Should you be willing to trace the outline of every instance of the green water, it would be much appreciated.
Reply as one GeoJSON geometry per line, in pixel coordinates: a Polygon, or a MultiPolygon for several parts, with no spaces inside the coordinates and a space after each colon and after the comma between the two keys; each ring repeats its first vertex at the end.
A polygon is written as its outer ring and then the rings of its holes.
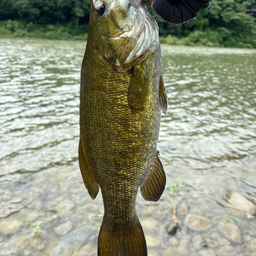
{"type": "MultiPolygon", "coordinates": [[[[138,194],[137,211],[147,239],[149,256],[195,255],[245,255],[256,256],[256,219],[233,211],[228,202],[227,195],[231,192],[238,192],[256,205],[256,50],[169,46],[163,45],[162,49],[163,63],[163,75],[168,94],[168,112],[162,119],[158,148],[167,176],[167,187],[158,203],[145,202],[138,194]],[[217,227],[220,222],[232,222],[240,228],[243,238],[242,243],[235,243],[222,236],[217,227]],[[211,228],[201,232],[190,229],[182,223],[187,213],[199,215],[210,220],[211,228]],[[167,234],[166,227],[172,222],[172,208],[177,203],[177,216],[181,224],[181,228],[174,237],[167,234]],[[204,250],[208,250],[208,254],[203,254],[204,250]],[[202,243],[196,244],[201,239],[202,243]]],[[[0,230],[0,255],[49,255],[96,256],[97,248],[97,237],[103,214],[102,199],[100,195],[92,201],[83,184],[78,165],[77,151],[79,135],[79,90],[80,68],[86,42],[34,40],[20,40],[0,39],[0,46],[0,230]],[[34,227],[28,224],[40,221],[38,238],[34,227]]]]}

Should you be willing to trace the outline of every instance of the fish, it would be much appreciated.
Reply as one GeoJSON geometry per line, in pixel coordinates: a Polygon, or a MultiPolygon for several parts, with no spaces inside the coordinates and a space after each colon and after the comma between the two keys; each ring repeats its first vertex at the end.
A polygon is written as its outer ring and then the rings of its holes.
{"type": "Polygon", "coordinates": [[[84,184],[91,198],[95,200],[100,188],[102,194],[104,209],[104,214],[98,237],[98,256],[147,256],[147,248],[144,233],[136,212],[136,199],[139,188],[144,200],[158,201],[164,190],[166,182],[166,177],[157,148],[162,110],[165,114],[167,110],[167,97],[162,74],[161,53],[158,32],[158,26],[154,18],[150,14],[141,0],[92,0],[90,12],[89,26],[87,43],[81,69],[80,102],[80,121],[79,164],[84,184]]]}

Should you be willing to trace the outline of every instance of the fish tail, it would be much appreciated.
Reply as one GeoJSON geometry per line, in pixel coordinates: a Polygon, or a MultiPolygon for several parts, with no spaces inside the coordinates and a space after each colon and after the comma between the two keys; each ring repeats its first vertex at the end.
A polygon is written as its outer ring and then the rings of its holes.
{"type": "Polygon", "coordinates": [[[143,230],[138,218],[136,222],[126,226],[122,226],[117,228],[111,228],[103,218],[103,223],[102,223],[98,239],[98,256],[147,256],[147,250],[146,243],[143,230]]]}

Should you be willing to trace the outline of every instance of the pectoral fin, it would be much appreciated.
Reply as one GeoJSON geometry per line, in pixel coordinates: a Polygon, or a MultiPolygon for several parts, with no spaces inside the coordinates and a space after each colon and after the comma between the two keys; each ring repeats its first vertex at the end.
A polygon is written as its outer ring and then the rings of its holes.
{"type": "Polygon", "coordinates": [[[166,182],[166,178],[164,170],[161,162],[159,158],[157,152],[156,157],[154,163],[148,175],[145,179],[140,188],[141,189],[141,193],[144,199],[150,201],[158,201],[162,194],[164,190],[166,182]]]}
{"type": "Polygon", "coordinates": [[[99,185],[94,177],[91,169],[89,165],[88,164],[85,154],[85,153],[82,146],[81,140],[80,138],[79,147],[79,163],[80,169],[83,179],[85,185],[92,199],[95,199],[98,193],[99,189],[99,185]]]}
{"type": "Polygon", "coordinates": [[[166,114],[168,105],[167,99],[167,95],[166,90],[164,84],[162,74],[160,78],[159,89],[159,95],[160,105],[164,114],[166,114]]]}
{"type": "Polygon", "coordinates": [[[148,69],[147,64],[143,63],[142,63],[138,65],[136,65],[133,69],[131,79],[129,84],[128,93],[128,103],[131,110],[141,110],[145,107],[149,92],[149,82],[148,69]]]}

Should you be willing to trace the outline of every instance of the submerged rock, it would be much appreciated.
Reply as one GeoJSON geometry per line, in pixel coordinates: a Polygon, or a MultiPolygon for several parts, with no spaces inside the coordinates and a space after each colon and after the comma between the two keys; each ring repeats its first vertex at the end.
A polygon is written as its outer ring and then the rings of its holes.
{"type": "Polygon", "coordinates": [[[66,235],[72,228],[72,222],[68,221],[60,225],[54,229],[57,234],[60,235],[66,235]]]}
{"type": "Polygon", "coordinates": [[[204,231],[210,228],[211,224],[211,221],[207,218],[200,216],[192,214],[187,214],[184,220],[183,224],[190,228],[191,229],[197,231],[204,231]]]}
{"type": "Polygon", "coordinates": [[[220,256],[241,256],[241,254],[237,252],[237,251],[234,247],[229,245],[230,246],[224,246],[219,249],[218,248],[217,255],[220,256]]]}
{"type": "Polygon", "coordinates": [[[251,202],[247,199],[241,194],[237,192],[233,192],[228,195],[229,203],[237,210],[239,210],[245,213],[247,213],[253,216],[255,216],[256,214],[256,206],[251,202]]]}
{"type": "Polygon", "coordinates": [[[201,250],[199,253],[200,256],[215,256],[216,254],[210,249],[206,249],[208,250],[201,250]]]}
{"type": "Polygon", "coordinates": [[[55,245],[53,250],[50,255],[51,256],[60,256],[58,255],[64,256],[68,256],[72,255],[75,251],[78,251],[81,247],[85,245],[86,241],[89,237],[91,235],[92,229],[86,228],[87,227],[84,227],[77,229],[63,237],[63,238],[60,242],[55,245]]]}
{"type": "Polygon", "coordinates": [[[11,234],[9,233],[14,233],[19,229],[21,225],[21,221],[17,220],[6,220],[8,221],[4,221],[0,226],[0,232],[4,235],[11,234]]]}
{"type": "Polygon", "coordinates": [[[202,236],[198,235],[197,235],[193,237],[192,240],[194,248],[197,250],[208,247],[205,241],[202,236]]]}
{"type": "Polygon", "coordinates": [[[150,247],[158,247],[160,244],[160,242],[157,238],[149,236],[146,236],[147,246],[150,247]]]}
{"type": "Polygon", "coordinates": [[[234,224],[230,223],[222,223],[218,225],[218,228],[219,230],[222,234],[224,236],[229,240],[236,243],[241,243],[242,241],[242,234],[240,228],[234,224]]]}

